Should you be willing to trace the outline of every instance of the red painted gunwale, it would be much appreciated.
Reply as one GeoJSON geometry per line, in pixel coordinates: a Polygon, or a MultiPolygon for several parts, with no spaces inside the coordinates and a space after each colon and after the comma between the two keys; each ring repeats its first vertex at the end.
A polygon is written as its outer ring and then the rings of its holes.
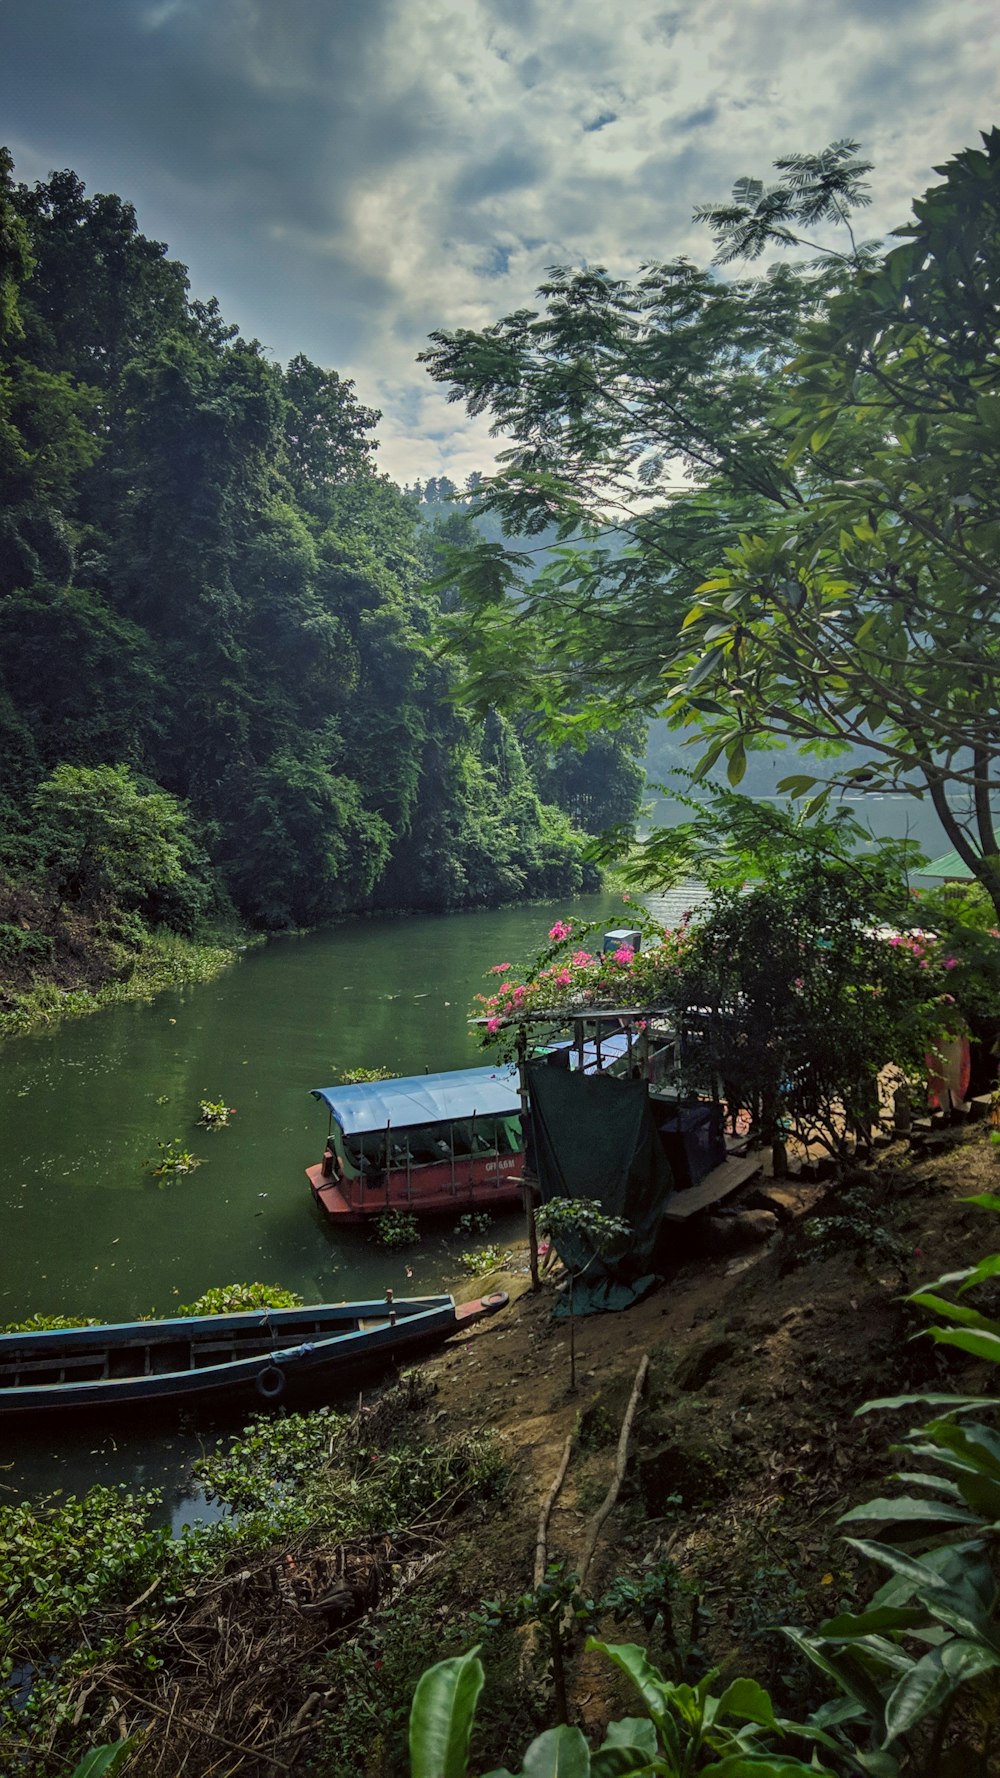
{"type": "Polygon", "coordinates": [[[305,1170],[316,1202],[327,1215],[344,1224],[361,1224],[389,1209],[415,1214],[498,1208],[520,1204],[523,1155],[493,1156],[434,1163],[389,1173],[377,1188],[363,1183],[358,1179],[340,1182],[324,1177],[321,1164],[305,1170]]]}

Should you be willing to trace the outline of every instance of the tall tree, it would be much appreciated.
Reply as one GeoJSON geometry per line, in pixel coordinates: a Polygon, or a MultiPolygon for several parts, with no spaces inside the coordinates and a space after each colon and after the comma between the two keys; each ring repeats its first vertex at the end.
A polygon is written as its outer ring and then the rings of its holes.
{"type": "MultiPolygon", "coordinates": [[[[732,784],[741,781],[749,747],[785,738],[850,761],[840,775],[833,757],[826,783],[878,786],[930,795],[957,848],[1000,906],[1000,865],[991,811],[998,787],[997,632],[994,614],[998,527],[996,402],[1000,272],[1000,132],[942,168],[945,180],[919,200],[902,244],[884,254],[854,240],[850,221],[869,170],[850,142],[780,162],[778,185],[740,180],[730,204],[704,208],[723,260],[810,241],[804,231],[833,224],[848,230],[843,251],[824,249],[818,263],[772,266],[765,277],[724,282],[683,262],[648,268],[630,285],[599,270],[555,274],[541,292],[545,309],[512,315],[479,333],[438,334],[427,357],[432,374],[515,441],[480,499],[525,534],[557,519],[570,545],[529,585],[524,553],[482,544],[454,562],[465,591],[464,610],[449,621],[452,646],[471,662],[469,697],[539,708],[556,737],[582,709],[597,727],[608,709],[662,711],[701,742],[701,771],[724,759],[732,784]],[[624,550],[609,547],[609,528],[628,537],[624,550]]],[[[791,792],[816,793],[816,780],[802,770],[785,781],[791,792]]]]}

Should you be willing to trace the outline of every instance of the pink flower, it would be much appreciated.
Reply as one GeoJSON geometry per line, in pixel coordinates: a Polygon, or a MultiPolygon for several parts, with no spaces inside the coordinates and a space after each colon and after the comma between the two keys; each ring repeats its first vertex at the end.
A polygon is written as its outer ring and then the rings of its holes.
{"type": "Polygon", "coordinates": [[[566,923],[558,919],[553,927],[549,930],[548,936],[551,941],[561,941],[565,939],[570,935],[571,929],[571,923],[566,923]]]}
{"type": "Polygon", "coordinates": [[[626,965],[631,964],[634,954],[632,949],[626,945],[621,945],[613,954],[613,961],[622,965],[626,965]]]}
{"type": "Polygon", "coordinates": [[[570,986],[572,979],[570,971],[564,968],[557,973],[554,979],[557,985],[564,988],[570,986]]]}
{"type": "Polygon", "coordinates": [[[520,1004],[525,997],[527,991],[524,985],[518,985],[514,988],[513,995],[513,1000],[515,1004],[520,1004]]]}
{"type": "Polygon", "coordinates": [[[952,969],[957,966],[958,960],[953,957],[949,957],[945,959],[944,958],[943,967],[948,970],[952,969]]]}
{"type": "Polygon", "coordinates": [[[493,1034],[500,1028],[500,1019],[494,1016],[488,1019],[486,1023],[486,1028],[489,1034],[493,1034]]]}
{"type": "Polygon", "coordinates": [[[573,953],[571,959],[572,966],[576,968],[584,968],[594,962],[594,957],[589,953],[581,949],[573,953]]]}
{"type": "Polygon", "coordinates": [[[491,967],[488,973],[499,975],[503,974],[510,970],[512,966],[510,962],[502,962],[491,967]]]}

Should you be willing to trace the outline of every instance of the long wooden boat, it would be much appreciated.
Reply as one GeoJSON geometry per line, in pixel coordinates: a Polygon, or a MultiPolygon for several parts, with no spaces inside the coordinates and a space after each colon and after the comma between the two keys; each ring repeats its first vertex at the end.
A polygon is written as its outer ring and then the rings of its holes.
{"type": "Polygon", "coordinates": [[[358,1376],[376,1365],[408,1357],[507,1304],[503,1291],[457,1307],[451,1295],[395,1300],[389,1291],[385,1299],[349,1303],[0,1335],[0,1415],[86,1409],[90,1411],[151,1404],[276,1405],[291,1397],[352,1389],[358,1376]]]}

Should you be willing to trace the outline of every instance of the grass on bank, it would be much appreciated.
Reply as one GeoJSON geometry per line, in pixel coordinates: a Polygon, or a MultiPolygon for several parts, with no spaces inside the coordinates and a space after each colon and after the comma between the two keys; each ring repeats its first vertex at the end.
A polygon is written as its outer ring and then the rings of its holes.
{"type": "Polygon", "coordinates": [[[34,1027],[131,1001],[151,999],[163,990],[207,982],[231,966],[248,943],[263,942],[227,932],[214,941],[195,941],[163,927],[148,934],[141,949],[131,958],[125,971],[98,985],[65,989],[50,981],[38,981],[23,989],[6,989],[7,1009],[0,1012],[0,1037],[20,1035],[34,1027]]]}

